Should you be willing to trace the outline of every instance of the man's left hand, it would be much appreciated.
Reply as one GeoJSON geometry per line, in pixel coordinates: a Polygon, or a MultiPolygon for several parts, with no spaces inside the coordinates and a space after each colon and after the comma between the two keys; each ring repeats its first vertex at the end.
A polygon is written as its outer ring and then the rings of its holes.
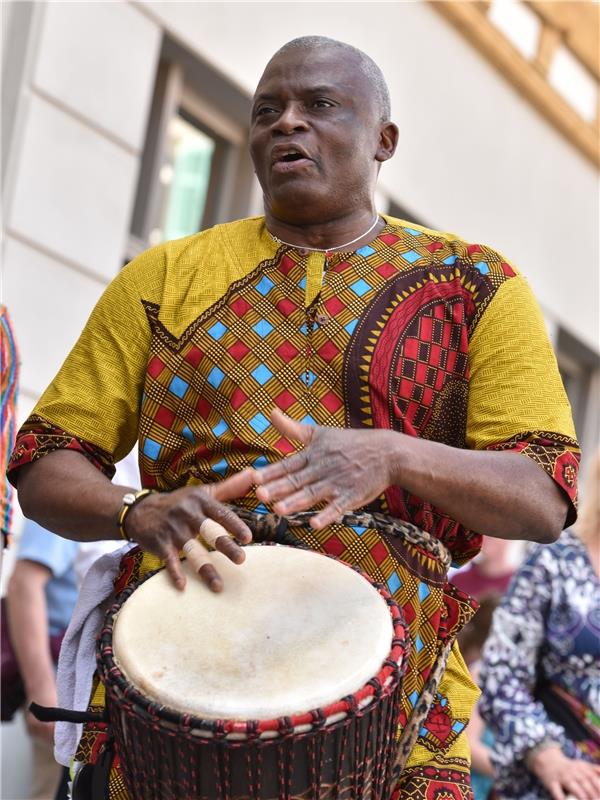
{"type": "Polygon", "coordinates": [[[271,422],[283,436],[302,445],[302,449],[276,463],[254,471],[254,480],[258,487],[256,493],[259,500],[272,504],[273,511],[281,516],[308,510],[323,502],[327,505],[310,519],[313,529],[319,530],[337,521],[344,514],[361,507],[375,499],[391,484],[390,431],[378,429],[371,430],[343,429],[297,423],[275,408],[271,415],[271,422]]]}

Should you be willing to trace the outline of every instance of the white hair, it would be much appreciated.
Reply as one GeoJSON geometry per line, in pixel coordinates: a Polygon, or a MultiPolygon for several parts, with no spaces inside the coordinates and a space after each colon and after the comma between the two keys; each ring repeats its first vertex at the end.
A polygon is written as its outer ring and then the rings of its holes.
{"type": "Polygon", "coordinates": [[[366,53],[351,45],[325,36],[311,35],[293,39],[281,47],[274,55],[272,60],[279,55],[295,49],[304,50],[327,49],[337,50],[353,56],[359,65],[363,73],[371,85],[379,108],[381,121],[389,121],[391,116],[391,105],[388,87],[382,72],[378,65],[366,53]]]}

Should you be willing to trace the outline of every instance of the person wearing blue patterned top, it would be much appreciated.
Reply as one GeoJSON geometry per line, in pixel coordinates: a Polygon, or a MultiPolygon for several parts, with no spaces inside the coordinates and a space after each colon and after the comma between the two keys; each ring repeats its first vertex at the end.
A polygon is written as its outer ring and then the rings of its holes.
{"type": "Polygon", "coordinates": [[[495,789],[498,800],[563,800],[570,797],[580,800],[598,800],[600,796],[600,582],[598,574],[600,518],[598,497],[600,450],[591,471],[584,509],[576,532],[566,530],[557,542],[549,546],[535,546],[514,578],[508,591],[494,615],[491,633],[484,648],[480,680],[482,695],[479,708],[482,716],[494,733],[495,741],[492,757],[496,771],[495,789]]]}

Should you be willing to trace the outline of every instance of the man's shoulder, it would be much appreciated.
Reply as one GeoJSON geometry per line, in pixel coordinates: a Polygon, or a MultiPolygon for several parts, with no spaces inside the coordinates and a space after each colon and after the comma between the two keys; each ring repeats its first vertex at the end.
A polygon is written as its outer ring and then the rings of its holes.
{"type": "Polygon", "coordinates": [[[486,274],[490,271],[499,271],[504,278],[518,275],[518,269],[498,250],[486,244],[469,240],[453,232],[434,229],[409,221],[383,214],[388,226],[399,239],[400,246],[409,245],[418,253],[446,266],[455,264],[460,267],[474,268],[481,274],[486,274]]]}
{"type": "Polygon", "coordinates": [[[229,249],[237,244],[251,241],[259,237],[264,226],[264,217],[258,216],[218,224],[191,235],[173,240],[164,241],[140,253],[130,264],[139,269],[146,269],[153,266],[161,266],[165,264],[184,263],[191,261],[197,262],[198,258],[209,252],[222,249],[229,249]]]}

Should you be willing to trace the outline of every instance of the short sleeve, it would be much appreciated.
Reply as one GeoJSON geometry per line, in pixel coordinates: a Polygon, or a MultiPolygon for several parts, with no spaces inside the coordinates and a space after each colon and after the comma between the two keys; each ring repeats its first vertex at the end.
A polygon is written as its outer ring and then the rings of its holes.
{"type": "Polygon", "coordinates": [[[32,520],[26,520],[25,526],[19,542],[17,554],[17,559],[32,561],[47,567],[51,574],[52,578],[60,578],[73,569],[78,548],[78,543],[59,536],[45,529],[32,520]]]}
{"type": "Polygon", "coordinates": [[[571,412],[541,311],[528,284],[521,275],[515,274],[500,285],[472,332],[469,353],[470,378],[467,417],[466,445],[470,448],[517,452],[532,459],[554,479],[571,502],[566,524],[571,524],[576,517],[577,479],[580,453],[573,424],[571,412]]]}
{"type": "Polygon", "coordinates": [[[151,333],[143,302],[147,291],[151,290],[160,269],[161,253],[155,249],[144,254],[123,269],[106,289],[93,311],[81,335],[56,376],[39,400],[32,413],[19,432],[9,466],[9,476],[13,483],[20,467],[57,449],[73,449],[79,451],[111,478],[114,471],[113,463],[122,459],[132,448],[137,438],[139,413],[150,344],[151,333]]]}

